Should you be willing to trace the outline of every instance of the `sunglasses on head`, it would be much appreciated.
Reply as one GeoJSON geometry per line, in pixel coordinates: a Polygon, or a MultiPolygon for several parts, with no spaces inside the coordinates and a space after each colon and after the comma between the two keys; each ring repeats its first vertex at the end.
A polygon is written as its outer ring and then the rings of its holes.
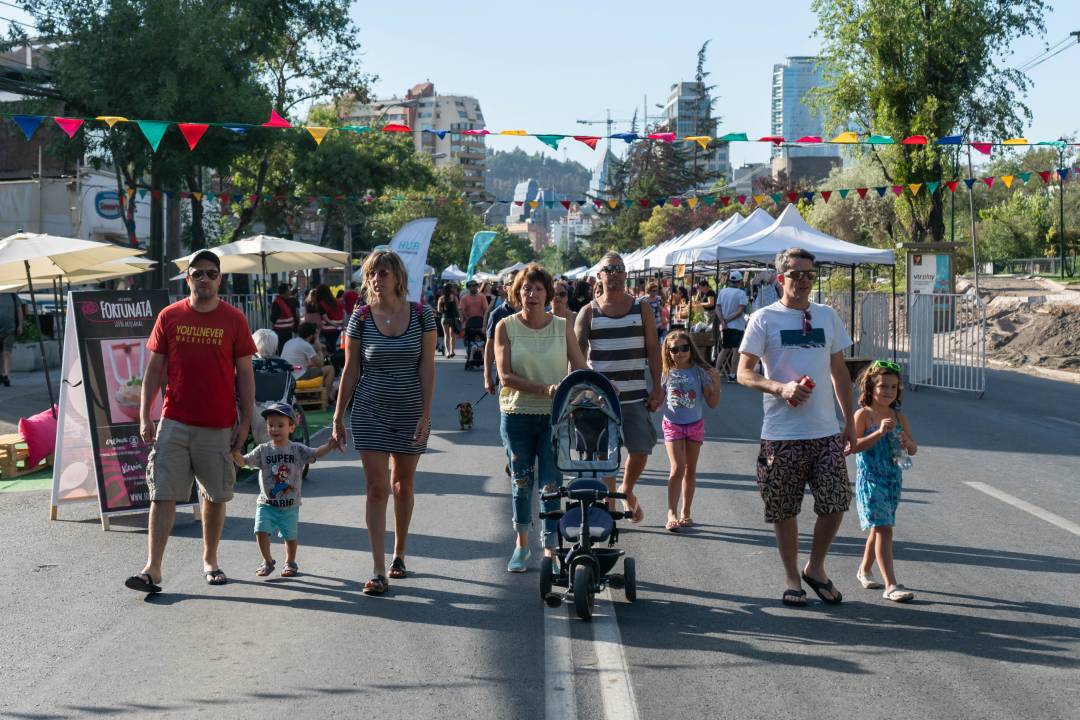
{"type": "Polygon", "coordinates": [[[902,371],[901,365],[894,362],[882,360],[875,360],[871,365],[871,367],[884,369],[899,373],[902,371]]]}
{"type": "Polygon", "coordinates": [[[601,267],[600,270],[607,273],[612,274],[619,274],[627,272],[624,264],[610,264],[601,267]]]}
{"type": "Polygon", "coordinates": [[[205,276],[208,280],[216,280],[221,274],[219,270],[215,269],[208,269],[204,270],[200,269],[194,269],[187,272],[190,278],[198,280],[205,276]]]}
{"type": "Polygon", "coordinates": [[[682,353],[690,351],[690,344],[681,344],[679,345],[673,345],[669,346],[669,351],[672,353],[682,353]]]}
{"type": "Polygon", "coordinates": [[[804,280],[808,280],[812,282],[816,280],[817,275],[816,271],[808,270],[797,271],[793,270],[790,270],[783,273],[784,277],[794,282],[798,282],[804,280]]]}

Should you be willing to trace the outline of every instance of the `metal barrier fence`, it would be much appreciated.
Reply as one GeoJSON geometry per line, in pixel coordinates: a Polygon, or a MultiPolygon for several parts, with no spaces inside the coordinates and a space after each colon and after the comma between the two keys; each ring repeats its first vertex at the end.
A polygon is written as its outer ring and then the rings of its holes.
{"type": "MultiPolygon", "coordinates": [[[[1061,275],[1062,262],[1059,256],[1053,257],[1023,258],[1011,258],[990,263],[993,273],[1016,274],[1032,274],[1061,275]]],[[[1064,266],[1069,273],[1075,275],[1077,271],[1077,258],[1073,256],[1066,256],[1064,266]]]]}
{"type": "MultiPolygon", "coordinates": [[[[269,325],[264,325],[261,316],[262,314],[258,302],[258,296],[254,294],[224,294],[219,297],[224,301],[242,311],[247,319],[250,328],[253,331],[261,327],[269,327],[269,325]]],[[[188,296],[188,295],[175,295],[171,298],[174,302],[188,296]]]]}
{"type": "Polygon", "coordinates": [[[891,329],[892,295],[888,293],[872,292],[856,292],[855,297],[855,314],[853,323],[851,311],[851,293],[847,291],[815,292],[814,302],[828,305],[836,311],[851,336],[853,344],[845,353],[846,357],[869,358],[885,358],[891,356],[891,329]]]}

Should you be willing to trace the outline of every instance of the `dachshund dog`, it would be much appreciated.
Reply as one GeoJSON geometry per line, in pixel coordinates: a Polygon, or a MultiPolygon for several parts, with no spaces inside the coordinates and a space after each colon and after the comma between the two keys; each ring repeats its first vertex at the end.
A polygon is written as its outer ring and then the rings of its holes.
{"type": "Polygon", "coordinates": [[[462,430],[471,430],[473,426],[473,408],[471,403],[467,402],[462,402],[456,406],[460,428],[462,430]]]}

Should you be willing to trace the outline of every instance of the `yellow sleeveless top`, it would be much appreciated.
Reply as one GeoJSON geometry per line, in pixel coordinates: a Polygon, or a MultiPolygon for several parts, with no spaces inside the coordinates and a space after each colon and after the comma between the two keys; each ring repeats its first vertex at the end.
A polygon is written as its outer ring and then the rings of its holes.
{"type": "MultiPolygon", "coordinates": [[[[506,318],[503,322],[510,344],[512,373],[532,381],[548,385],[560,383],[567,376],[568,360],[566,346],[566,320],[555,315],[547,326],[538,330],[529,329],[516,314],[506,318]]],[[[552,405],[550,397],[523,392],[502,386],[500,390],[500,410],[509,414],[550,414],[552,405]]]]}

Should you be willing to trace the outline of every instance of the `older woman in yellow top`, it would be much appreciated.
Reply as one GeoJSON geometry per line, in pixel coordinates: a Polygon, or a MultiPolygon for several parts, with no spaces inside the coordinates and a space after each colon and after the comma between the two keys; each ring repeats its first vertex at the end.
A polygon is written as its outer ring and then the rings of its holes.
{"type": "MultiPolygon", "coordinates": [[[[571,370],[584,369],[586,364],[571,324],[545,310],[555,297],[552,276],[540,265],[532,264],[517,275],[509,294],[510,301],[521,309],[500,321],[495,332],[495,357],[502,386],[500,391],[501,435],[508,459],[513,503],[513,523],[517,536],[516,546],[507,568],[509,572],[525,572],[530,555],[528,534],[533,518],[532,497],[541,491],[551,491],[561,485],[561,474],[556,468],[550,432],[551,399],[558,385],[571,370]]],[[[544,520],[542,538],[545,554],[552,555],[557,543],[556,520],[544,520]]],[[[545,503],[545,510],[557,510],[557,501],[545,503]]]]}

